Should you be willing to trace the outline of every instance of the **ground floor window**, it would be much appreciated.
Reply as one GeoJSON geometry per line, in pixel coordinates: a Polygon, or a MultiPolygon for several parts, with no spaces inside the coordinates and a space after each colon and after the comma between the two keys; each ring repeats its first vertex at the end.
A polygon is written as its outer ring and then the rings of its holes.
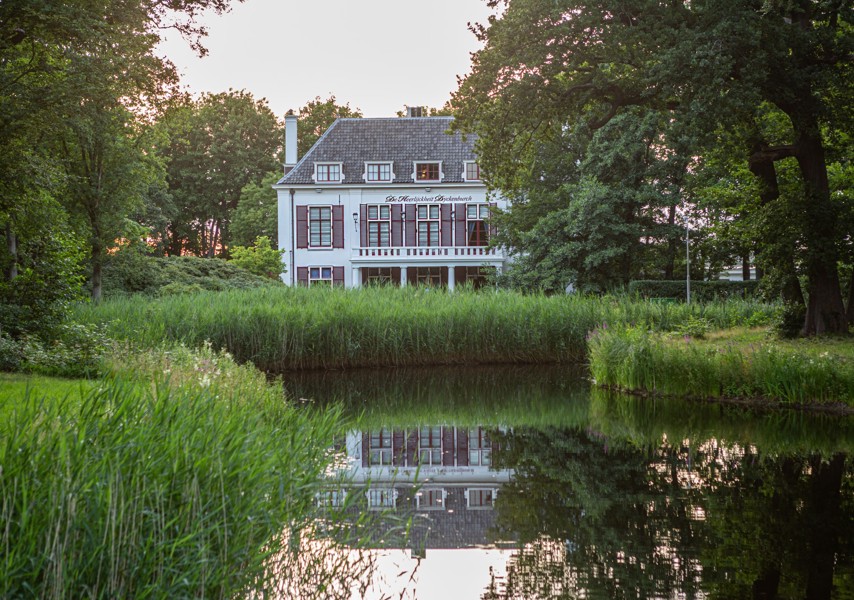
{"type": "Polygon", "coordinates": [[[419,431],[418,450],[419,464],[424,465],[441,465],[442,453],[441,427],[421,427],[419,431]]]}
{"type": "Polygon", "coordinates": [[[400,267],[383,267],[381,268],[363,268],[363,285],[385,285],[400,284],[400,267]]]}
{"type": "Polygon", "coordinates": [[[478,266],[470,267],[456,267],[455,274],[456,282],[460,285],[466,285],[476,289],[488,284],[490,276],[494,273],[495,267],[482,267],[478,266]]]}
{"type": "Polygon", "coordinates": [[[331,287],[333,282],[333,271],[332,267],[309,267],[309,278],[308,280],[309,286],[318,285],[326,285],[331,287]]]}
{"type": "Polygon", "coordinates": [[[369,458],[369,465],[392,465],[392,432],[384,429],[370,433],[369,458]]]}
{"type": "Polygon", "coordinates": [[[316,493],[316,497],[318,507],[339,508],[343,506],[346,499],[346,490],[331,490],[327,491],[316,493]]]}
{"type": "Polygon", "coordinates": [[[418,267],[410,270],[414,272],[414,282],[416,285],[420,285],[432,287],[438,287],[442,285],[446,282],[447,267],[418,267]]]}
{"type": "Polygon", "coordinates": [[[488,438],[486,432],[480,427],[470,430],[468,435],[469,463],[472,466],[489,466],[491,463],[491,442],[488,438]]]}

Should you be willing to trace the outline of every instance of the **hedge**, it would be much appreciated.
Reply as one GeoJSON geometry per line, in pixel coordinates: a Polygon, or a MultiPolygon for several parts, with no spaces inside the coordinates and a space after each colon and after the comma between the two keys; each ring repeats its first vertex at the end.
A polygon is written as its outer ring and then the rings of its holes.
{"type": "MultiPolygon", "coordinates": [[[[733,297],[747,298],[755,296],[758,290],[759,280],[739,281],[716,280],[714,281],[691,281],[691,299],[698,301],[708,301],[733,297]]],[[[636,280],[629,283],[628,292],[647,298],[670,298],[686,300],[686,282],[682,280],[636,280]]]]}

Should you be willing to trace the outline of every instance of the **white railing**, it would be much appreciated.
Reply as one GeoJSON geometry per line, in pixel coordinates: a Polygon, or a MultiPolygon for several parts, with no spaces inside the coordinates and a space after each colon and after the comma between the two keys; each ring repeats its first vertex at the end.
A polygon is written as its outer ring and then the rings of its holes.
{"type": "Polygon", "coordinates": [[[382,259],[390,257],[396,257],[411,258],[424,257],[428,258],[433,257],[501,257],[501,252],[493,247],[470,247],[359,247],[354,249],[354,256],[360,258],[373,258],[382,259]]]}

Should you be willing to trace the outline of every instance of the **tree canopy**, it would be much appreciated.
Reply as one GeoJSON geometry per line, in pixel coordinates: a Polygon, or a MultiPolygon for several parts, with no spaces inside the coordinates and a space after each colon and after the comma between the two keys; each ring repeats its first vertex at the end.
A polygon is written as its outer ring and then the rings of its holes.
{"type": "MultiPolygon", "coordinates": [[[[490,5],[505,10],[486,25],[472,28],[485,47],[473,56],[473,72],[463,80],[453,99],[459,129],[478,132],[480,160],[492,186],[531,200],[555,177],[549,165],[561,160],[554,155],[586,156],[584,145],[566,145],[567,140],[587,140],[623,114],[640,112],[659,116],[663,140],[653,148],[659,157],[672,153],[700,159],[723,140],[733,138],[734,159],[754,176],[760,204],[782,201],[797,218],[793,251],[808,282],[808,308],[804,326],[805,333],[848,331],[837,266],[842,247],[852,239],[838,218],[851,198],[832,197],[827,165],[835,160],[835,147],[850,155],[850,142],[842,135],[850,130],[851,56],[854,45],[852,8],[846,3],[798,0],[788,2],[749,0],[684,2],[593,0],[491,0],[490,5]],[[786,161],[793,165],[795,192],[780,196],[777,171],[786,161]],[[773,137],[761,121],[769,111],[779,114],[782,127],[773,137]]],[[[569,163],[548,195],[565,183],[578,183],[579,175],[569,163]]],[[[684,164],[690,176],[702,165],[684,164]]],[[[695,206],[681,208],[689,217],[695,206]]]]}

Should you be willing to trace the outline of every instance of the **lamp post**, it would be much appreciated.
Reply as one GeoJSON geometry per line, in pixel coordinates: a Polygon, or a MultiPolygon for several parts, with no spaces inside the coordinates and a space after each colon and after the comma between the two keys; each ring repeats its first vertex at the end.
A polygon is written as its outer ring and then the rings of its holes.
{"type": "Polygon", "coordinates": [[[687,215],[685,216],[686,232],[686,303],[690,305],[691,298],[690,275],[690,228],[687,215]]]}

